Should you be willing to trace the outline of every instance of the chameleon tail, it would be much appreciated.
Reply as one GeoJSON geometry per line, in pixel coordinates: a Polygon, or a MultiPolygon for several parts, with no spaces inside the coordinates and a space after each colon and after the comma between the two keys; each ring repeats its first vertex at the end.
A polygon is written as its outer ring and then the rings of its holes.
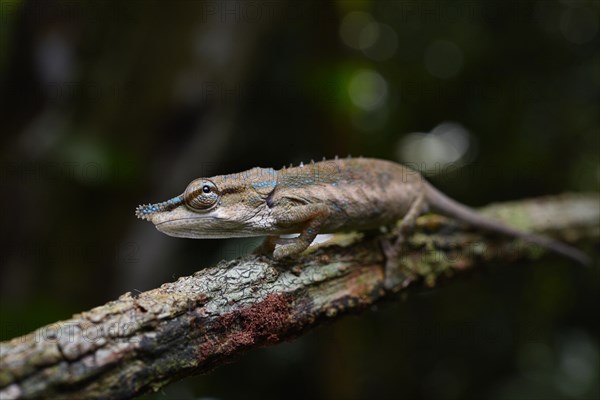
{"type": "Polygon", "coordinates": [[[549,250],[574,260],[583,265],[588,266],[591,264],[591,259],[585,254],[579,250],[554,239],[522,231],[511,227],[499,221],[486,217],[471,209],[451,199],[430,185],[425,183],[427,203],[434,209],[444,214],[465,222],[474,227],[515,237],[520,238],[526,241],[537,244],[549,250]]]}

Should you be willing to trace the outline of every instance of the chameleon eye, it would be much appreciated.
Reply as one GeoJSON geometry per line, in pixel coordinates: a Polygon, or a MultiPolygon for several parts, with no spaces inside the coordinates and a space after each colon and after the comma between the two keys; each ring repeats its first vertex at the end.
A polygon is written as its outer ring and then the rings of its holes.
{"type": "Polygon", "coordinates": [[[193,210],[198,211],[206,211],[213,207],[216,204],[219,197],[216,185],[212,182],[208,180],[195,180],[186,189],[184,193],[184,200],[186,205],[193,210]]]}

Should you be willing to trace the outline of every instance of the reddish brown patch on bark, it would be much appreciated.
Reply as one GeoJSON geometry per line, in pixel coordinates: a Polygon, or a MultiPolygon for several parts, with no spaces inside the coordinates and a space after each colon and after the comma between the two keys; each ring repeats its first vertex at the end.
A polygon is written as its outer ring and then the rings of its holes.
{"type": "Polygon", "coordinates": [[[208,337],[200,348],[200,352],[202,356],[215,353],[215,347],[220,347],[220,353],[226,355],[241,347],[247,347],[258,343],[263,344],[272,344],[280,341],[280,335],[285,334],[291,325],[287,322],[291,316],[291,309],[288,296],[281,294],[270,294],[262,301],[247,308],[224,315],[216,322],[216,330],[226,331],[224,342],[216,343],[208,337]]]}
{"type": "Polygon", "coordinates": [[[279,332],[286,326],[286,322],[289,317],[290,307],[287,296],[283,295],[269,294],[263,301],[248,308],[227,315],[223,317],[222,322],[225,327],[233,327],[237,324],[236,335],[244,345],[247,341],[251,341],[251,344],[258,341],[264,340],[268,343],[279,342],[279,332]]]}

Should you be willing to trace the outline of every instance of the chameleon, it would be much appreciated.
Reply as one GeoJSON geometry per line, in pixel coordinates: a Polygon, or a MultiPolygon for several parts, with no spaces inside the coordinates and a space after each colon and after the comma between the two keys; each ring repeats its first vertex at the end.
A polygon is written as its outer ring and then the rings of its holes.
{"type": "Polygon", "coordinates": [[[139,206],[136,210],[136,217],[152,222],[159,231],[171,236],[186,238],[222,238],[267,236],[259,249],[261,253],[270,253],[278,260],[297,255],[307,249],[319,233],[378,229],[382,226],[397,226],[399,236],[394,244],[387,243],[383,252],[392,255],[412,229],[418,216],[432,210],[460,221],[475,228],[522,239],[536,244],[586,265],[590,264],[590,259],[581,251],[554,239],[519,230],[494,219],[485,216],[445,195],[436,189],[416,171],[395,162],[370,158],[336,158],[279,169],[256,167],[243,172],[193,180],[181,195],[164,202],[139,206]],[[280,238],[281,234],[300,233],[294,238],[280,238]]]}

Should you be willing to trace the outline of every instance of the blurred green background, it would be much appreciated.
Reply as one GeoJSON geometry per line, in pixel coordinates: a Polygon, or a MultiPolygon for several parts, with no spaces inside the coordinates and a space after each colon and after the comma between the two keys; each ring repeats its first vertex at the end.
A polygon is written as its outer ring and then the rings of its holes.
{"type": "MultiPolygon", "coordinates": [[[[1,189],[0,340],[8,339],[115,298],[125,291],[144,291],[218,261],[250,252],[256,240],[186,240],[167,237],[133,216],[137,204],[163,201],[179,194],[193,178],[349,154],[397,160],[421,170],[442,190],[470,206],[571,191],[598,191],[600,179],[600,1],[415,1],[411,0],[359,1],[41,1],[0,0],[0,185],[1,189]]],[[[293,342],[249,352],[208,375],[189,378],[144,398],[347,399],[382,398],[446,399],[595,399],[599,398],[600,282],[597,270],[584,270],[552,255],[535,264],[490,266],[432,289],[319,328],[293,342]]],[[[598,243],[590,243],[586,249],[598,256],[598,243]]]]}

